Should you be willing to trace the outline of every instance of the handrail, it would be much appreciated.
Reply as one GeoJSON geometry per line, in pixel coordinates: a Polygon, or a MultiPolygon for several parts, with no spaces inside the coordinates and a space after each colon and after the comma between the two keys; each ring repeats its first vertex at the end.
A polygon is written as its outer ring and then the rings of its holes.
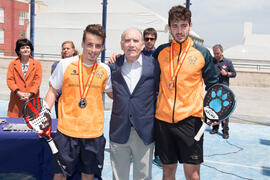
{"type": "Polygon", "coordinates": [[[238,62],[233,62],[233,64],[236,70],[251,70],[259,72],[270,72],[270,61],[269,64],[265,63],[248,63],[244,62],[246,63],[238,62]]]}

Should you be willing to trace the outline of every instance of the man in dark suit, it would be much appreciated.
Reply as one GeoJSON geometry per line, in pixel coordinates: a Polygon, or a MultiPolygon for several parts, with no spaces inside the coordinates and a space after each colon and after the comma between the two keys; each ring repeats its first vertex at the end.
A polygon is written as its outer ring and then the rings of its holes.
{"type": "Polygon", "coordinates": [[[121,47],[124,53],[125,54],[118,58],[114,64],[110,64],[111,73],[111,77],[113,92],[111,96],[113,99],[113,104],[110,125],[110,154],[113,173],[113,178],[117,180],[125,180],[129,179],[130,165],[130,157],[132,156],[134,160],[133,165],[133,179],[151,179],[152,170],[152,161],[154,142],[154,120],[155,104],[157,95],[159,78],[159,66],[152,56],[145,56],[142,52],[144,45],[142,34],[138,29],[128,29],[121,35],[121,47]]]}
{"type": "MultiPolygon", "coordinates": [[[[225,85],[229,86],[229,79],[231,78],[235,78],[236,76],[236,72],[233,65],[231,60],[228,59],[223,56],[223,47],[219,44],[217,44],[213,46],[214,59],[214,63],[217,71],[218,73],[219,83],[225,84],[225,85]]],[[[229,137],[229,118],[226,119],[222,121],[222,125],[223,131],[222,129],[224,139],[228,139],[229,137]]],[[[210,132],[210,134],[214,134],[218,132],[219,126],[219,124],[215,124],[217,125],[213,125],[213,129],[210,132]]]]}

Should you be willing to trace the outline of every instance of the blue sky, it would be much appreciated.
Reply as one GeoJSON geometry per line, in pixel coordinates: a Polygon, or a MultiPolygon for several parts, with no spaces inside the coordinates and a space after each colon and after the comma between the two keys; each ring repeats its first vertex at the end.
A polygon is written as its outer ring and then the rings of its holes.
{"type": "MultiPolygon", "coordinates": [[[[233,46],[241,44],[243,39],[243,30],[244,22],[248,21],[253,23],[253,33],[262,34],[270,34],[270,0],[189,0],[192,4],[190,7],[192,14],[193,31],[200,35],[205,41],[205,46],[211,47],[215,44],[218,43],[223,45],[225,49],[233,46]]],[[[135,0],[150,9],[159,14],[167,19],[169,9],[173,6],[178,4],[183,5],[187,1],[185,0],[135,0]]],[[[44,0],[48,5],[52,5],[56,0],[44,0]]]]}

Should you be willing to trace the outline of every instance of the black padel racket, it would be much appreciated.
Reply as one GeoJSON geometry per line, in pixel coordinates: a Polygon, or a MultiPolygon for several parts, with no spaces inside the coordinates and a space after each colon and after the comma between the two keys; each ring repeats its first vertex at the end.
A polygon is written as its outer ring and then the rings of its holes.
{"type": "Polygon", "coordinates": [[[203,103],[204,113],[204,120],[202,125],[198,132],[194,138],[197,141],[199,141],[207,126],[208,125],[209,126],[215,121],[221,121],[227,119],[231,114],[234,110],[236,106],[236,98],[234,94],[231,89],[227,86],[222,84],[216,84],[210,87],[205,95],[203,103]]]}
{"type": "Polygon", "coordinates": [[[24,116],[25,123],[28,124],[26,125],[40,136],[46,139],[51,149],[53,154],[63,173],[65,177],[69,176],[70,175],[67,171],[67,169],[60,159],[57,147],[56,147],[54,142],[51,136],[51,122],[50,111],[48,106],[45,101],[41,98],[34,98],[32,99],[27,101],[23,106],[22,112],[24,116]]]}

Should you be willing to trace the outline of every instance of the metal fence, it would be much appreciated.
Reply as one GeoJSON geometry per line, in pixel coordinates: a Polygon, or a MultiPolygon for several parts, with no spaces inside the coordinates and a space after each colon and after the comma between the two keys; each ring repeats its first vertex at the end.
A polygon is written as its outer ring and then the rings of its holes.
{"type": "MultiPolygon", "coordinates": [[[[261,72],[269,72],[270,74],[270,59],[268,63],[268,61],[252,60],[245,60],[233,59],[233,64],[236,70],[238,71],[242,71],[261,72]]],[[[61,59],[61,55],[59,54],[49,54],[39,53],[35,53],[34,55],[36,59],[49,60],[57,60],[61,59]]],[[[10,56],[16,56],[16,54],[14,54],[10,53],[10,56]]],[[[5,57],[4,54],[0,54],[0,57],[5,57]]],[[[106,60],[110,59],[108,58],[110,57],[106,57],[106,60]]]]}
{"type": "Polygon", "coordinates": [[[233,62],[233,64],[236,70],[241,71],[247,71],[264,72],[270,72],[270,62],[268,63],[257,63],[253,62],[249,63],[235,62],[233,62]]]}

